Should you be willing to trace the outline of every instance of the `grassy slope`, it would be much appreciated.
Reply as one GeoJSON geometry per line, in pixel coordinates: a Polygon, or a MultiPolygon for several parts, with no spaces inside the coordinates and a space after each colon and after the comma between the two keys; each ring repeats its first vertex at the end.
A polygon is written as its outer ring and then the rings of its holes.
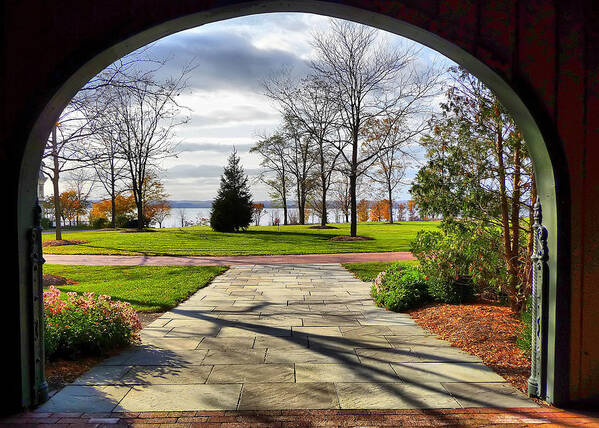
{"type": "Polygon", "coordinates": [[[44,273],[62,276],[80,283],[72,285],[57,286],[61,291],[90,292],[109,295],[114,299],[130,302],[139,312],[160,312],[170,309],[187,298],[196,291],[206,285],[216,276],[225,271],[228,267],[216,266],[94,266],[52,265],[44,265],[44,273]]]}
{"type": "MultiPolygon", "coordinates": [[[[400,224],[364,223],[358,225],[358,234],[376,238],[372,241],[340,242],[329,241],[329,238],[340,235],[349,235],[349,224],[338,224],[339,229],[311,229],[307,226],[253,227],[242,233],[215,233],[208,227],[200,227],[157,229],[153,232],[141,233],[124,233],[120,231],[98,231],[69,233],[66,239],[90,241],[88,244],[51,247],[44,248],[45,254],[120,254],[133,255],[137,254],[154,255],[252,255],[366,252],[409,251],[409,244],[420,230],[429,230],[437,228],[438,222],[404,222],[400,224]]],[[[52,234],[44,234],[43,241],[54,239],[52,234]]]]}
{"type": "Polygon", "coordinates": [[[358,278],[364,281],[371,281],[375,279],[378,274],[388,268],[392,265],[396,263],[400,265],[412,265],[417,264],[417,261],[412,261],[384,262],[374,262],[352,263],[346,263],[342,265],[351,272],[358,278]]]}

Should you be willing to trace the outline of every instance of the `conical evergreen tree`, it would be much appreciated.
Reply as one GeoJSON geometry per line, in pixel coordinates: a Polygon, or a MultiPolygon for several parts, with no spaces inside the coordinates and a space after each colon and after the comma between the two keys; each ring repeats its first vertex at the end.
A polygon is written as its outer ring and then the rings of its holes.
{"type": "Polygon", "coordinates": [[[240,159],[235,149],[228,159],[228,163],[221,178],[220,186],[217,196],[213,202],[210,217],[210,224],[213,230],[220,232],[236,232],[246,229],[252,221],[253,203],[248,183],[248,179],[244,172],[243,168],[240,164],[240,159]]]}

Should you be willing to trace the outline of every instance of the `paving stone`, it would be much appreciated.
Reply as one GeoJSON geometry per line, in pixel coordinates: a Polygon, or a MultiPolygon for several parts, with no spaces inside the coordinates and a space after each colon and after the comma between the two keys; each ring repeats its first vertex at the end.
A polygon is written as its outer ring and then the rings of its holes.
{"type": "Polygon", "coordinates": [[[294,337],[295,336],[303,336],[307,335],[319,337],[341,337],[342,335],[340,328],[336,326],[324,326],[322,327],[292,327],[294,337]]]}
{"type": "Polygon", "coordinates": [[[419,356],[411,353],[409,349],[401,349],[388,347],[384,349],[378,348],[357,348],[356,353],[362,362],[380,362],[389,363],[393,362],[397,363],[404,362],[420,362],[421,360],[419,356]]]}
{"type": "Polygon", "coordinates": [[[385,335],[391,335],[392,333],[388,326],[382,325],[377,325],[373,326],[344,326],[340,327],[342,334],[349,337],[354,336],[361,336],[376,335],[380,336],[385,335]]]}
{"type": "Polygon", "coordinates": [[[409,385],[401,383],[335,383],[341,408],[346,409],[408,409],[431,408],[460,408],[460,404],[439,384],[424,385],[409,385]]]}
{"type": "Polygon", "coordinates": [[[261,337],[256,337],[254,345],[255,348],[264,348],[287,349],[306,349],[308,346],[308,340],[307,336],[273,337],[263,336],[261,337]]]}
{"type": "MultiPolygon", "coordinates": [[[[205,337],[199,344],[196,349],[230,350],[236,350],[249,349],[254,347],[254,337],[205,337]]],[[[258,349],[263,346],[257,346],[258,349]]]]}
{"type": "Polygon", "coordinates": [[[41,412],[49,412],[53,413],[62,412],[80,412],[97,413],[110,412],[129,391],[132,387],[126,386],[109,385],[97,386],[68,385],[58,392],[52,398],[37,409],[41,412]]]}
{"type": "Polygon", "coordinates": [[[302,349],[268,349],[266,356],[266,363],[339,363],[358,364],[359,360],[353,351],[339,350],[324,350],[302,349]]]}
{"type": "Polygon", "coordinates": [[[427,383],[452,382],[506,382],[503,378],[481,363],[392,363],[391,365],[399,377],[405,382],[422,384],[427,383]]]}
{"type": "Polygon", "coordinates": [[[339,404],[334,384],[329,383],[312,382],[314,383],[281,383],[277,384],[257,383],[250,383],[244,384],[239,406],[239,410],[280,409],[332,409],[339,408],[339,404]]]}
{"type": "Polygon", "coordinates": [[[169,350],[193,350],[197,348],[201,341],[203,337],[189,338],[183,338],[167,337],[165,338],[148,338],[143,340],[144,344],[153,346],[154,347],[169,350]]]}
{"type": "Polygon", "coordinates": [[[250,383],[295,382],[294,364],[240,364],[238,365],[215,365],[208,379],[207,383],[250,383]]]}
{"type": "Polygon", "coordinates": [[[400,381],[397,376],[389,364],[371,365],[353,364],[349,363],[337,364],[322,364],[296,363],[296,382],[394,382],[400,381]]]}
{"type": "Polygon", "coordinates": [[[202,385],[155,385],[133,386],[129,392],[114,410],[116,412],[172,411],[213,410],[232,410],[236,409],[242,384],[228,384],[210,385],[204,384],[202,385]]]}
{"type": "Polygon", "coordinates": [[[291,327],[279,327],[257,326],[252,327],[223,327],[217,337],[246,337],[269,336],[291,336],[291,327]]]}
{"type": "Polygon", "coordinates": [[[128,372],[131,366],[98,366],[94,367],[86,373],[78,377],[73,383],[75,385],[101,385],[120,384],[122,383],[121,379],[124,374],[128,372]]]}
{"type": "Polygon", "coordinates": [[[171,350],[152,347],[146,347],[130,352],[117,356],[120,357],[103,361],[103,365],[155,365],[176,366],[196,364],[200,364],[207,352],[206,350],[171,350]]]}
{"type": "Polygon", "coordinates": [[[521,408],[540,407],[535,403],[528,399],[525,395],[508,383],[443,383],[443,385],[455,398],[462,406],[467,408],[472,407],[521,408]]]}
{"type": "Polygon", "coordinates": [[[319,349],[323,348],[330,349],[342,349],[351,350],[357,348],[374,348],[391,349],[392,347],[384,336],[363,336],[341,337],[329,337],[309,336],[309,340],[310,348],[315,349],[319,349]]]}
{"type": "Polygon", "coordinates": [[[205,383],[212,369],[212,366],[198,365],[192,366],[178,366],[174,367],[168,366],[134,366],[122,377],[121,381],[126,384],[134,385],[139,384],[200,384],[205,383]]]}
{"type": "Polygon", "coordinates": [[[202,363],[207,365],[226,364],[259,364],[264,363],[265,357],[266,349],[246,349],[242,350],[208,350],[207,354],[202,363]]]}

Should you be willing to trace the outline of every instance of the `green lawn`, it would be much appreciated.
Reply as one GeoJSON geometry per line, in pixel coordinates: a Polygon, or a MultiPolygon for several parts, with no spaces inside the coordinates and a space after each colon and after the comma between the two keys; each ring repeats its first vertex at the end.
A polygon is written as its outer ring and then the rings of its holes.
{"type": "Polygon", "coordinates": [[[49,264],[44,266],[44,273],[61,276],[79,282],[78,284],[59,286],[60,291],[91,292],[108,295],[115,299],[131,303],[137,311],[146,312],[160,312],[168,310],[186,299],[199,289],[205,286],[215,277],[229,268],[220,266],[90,266],[68,265],[53,265],[49,264]]]}
{"type": "MultiPolygon", "coordinates": [[[[358,235],[373,237],[374,241],[357,241],[351,242],[329,241],[332,236],[349,235],[349,224],[337,224],[338,229],[311,229],[307,226],[296,225],[275,227],[271,226],[250,227],[246,232],[236,233],[222,233],[214,232],[208,227],[197,227],[162,229],[154,229],[154,232],[132,233],[111,230],[76,232],[65,235],[63,239],[89,241],[89,244],[71,245],[43,248],[46,254],[180,255],[258,255],[281,254],[313,254],[359,252],[409,251],[409,245],[418,231],[436,229],[439,222],[403,222],[398,224],[370,223],[362,223],[358,225],[358,235]]],[[[43,241],[55,239],[53,234],[43,234],[43,241]]]]}
{"type": "Polygon", "coordinates": [[[351,272],[358,278],[364,281],[370,281],[374,280],[379,273],[385,270],[395,263],[402,265],[414,265],[418,263],[418,262],[414,260],[412,261],[384,262],[374,262],[352,263],[346,263],[342,265],[351,272]]]}

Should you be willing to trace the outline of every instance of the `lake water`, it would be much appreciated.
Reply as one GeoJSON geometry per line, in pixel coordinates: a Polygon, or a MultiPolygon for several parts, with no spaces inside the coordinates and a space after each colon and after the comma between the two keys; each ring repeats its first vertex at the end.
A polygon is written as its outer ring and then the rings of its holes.
{"type": "MultiPolygon", "coordinates": [[[[209,225],[210,208],[171,208],[171,214],[164,220],[162,228],[181,227],[183,218],[183,223],[189,225],[209,225]]],[[[279,218],[282,225],[283,223],[283,209],[279,208],[265,208],[260,219],[260,225],[265,226],[272,225],[275,218],[279,218]]],[[[329,222],[339,223],[344,221],[344,217],[340,210],[329,209],[328,218],[329,222]]],[[[305,222],[316,224],[320,222],[320,218],[313,213],[305,222]]],[[[298,212],[297,208],[290,208],[288,211],[288,216],[295,215],[297,218],[298,212]]]]}

